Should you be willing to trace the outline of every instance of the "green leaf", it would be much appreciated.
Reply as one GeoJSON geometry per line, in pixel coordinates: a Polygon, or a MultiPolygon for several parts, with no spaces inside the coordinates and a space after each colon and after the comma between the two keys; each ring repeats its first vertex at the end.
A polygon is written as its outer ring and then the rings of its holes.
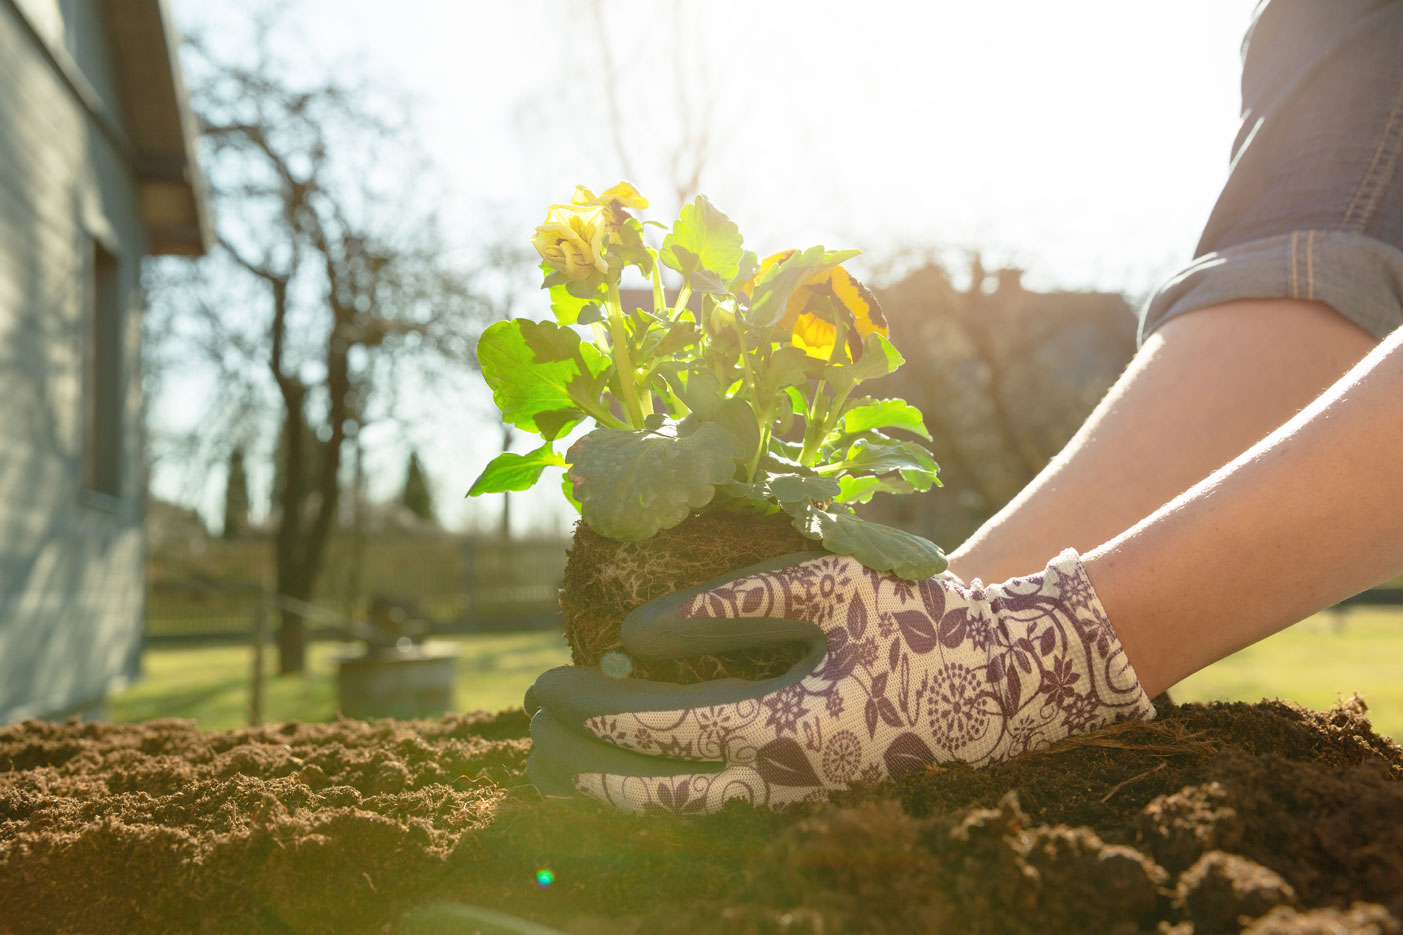
{"type": "Polygon", "coordinates": [[[869,429],[893,427],[914,433],[930,441],[931,437],[923,422],[923,416],[920,410],[899,399],[880,399],[862,403],[846,410],[841,420],[842,431],[849,434],[858,434],[869,429]]]}
{"type": "Polygon", "coordinates": [[[728,284],[728,291],[732,293],[739,293],[744,286],[755,274],[759,267],[758,255],[753,251],[745,250],[738,266],[737,272],[728,284]]]}
{"type": "Polygon", "coordinates": [[[755,285],[746,319],[750,324],[764,328],[773,326],[785,316],[792,294],[811,278],[859,254],[858,250],[827,251],[821,246],[815,246],[802,251],[797,251],[765,272],[755,285]]]}
{"type": "Polygon", "coordinates": [[[806,371],[806,362],[812,359],[799,348],[785,345],[772,354],[761,376],[762,382],[770,394],[778,394],[782,388],[803,386],[807,388],[809,377],[806,371]]]}
{"type": "Polygon", "coordinates": [[[904,363],[904,359],[891,343],[882,335],[874,332],[865,339],[864,352],[860,359],[850,367],[840,369],[848,371],[847,375],[854,383],[887,375],[894,372],[904,363]]]}
{"type": "Polygon", "coordinates": [[[820,246],[815,246],[803,251],[798,251],[766,271],[755,285],[745,319],[748,323],[761,328],[771,327],[785,316],[791,296],[806,280],[823,268],[824,249],[820,246]]]}
{"type": "Polygon", "coordinates": [[[538,363],[550,363],[574,359],[575,352],[580,347],[581,341],[578,335],[569,328],[560,326],[551,322],[538,322],[521,319],[520,331],[523,339],[538,363]]]}
{"type": "Polygon", "coordinates": [[[584,389],[609,366],[608,360],[590,344],[580,342],[579,349],[590,373],[582,374],[575,359],[539,362],[525,338],[525,330],[533,330],[538,323],[523,319],[495,322],[485,330],[477,346],[478,362],[505,422],[528,431],[542,432],[535,418],[540,413],[576,408],[577,403],[566,388],[574,381],[575,386],[584,389]]]}
{"type": "Polygon", "coordinates": [[[722,389],[715,375],[708,371],[699,371],[688,376],[684,385],[673,387],[677,394],[692,412],[702,419],[711,419],[715,417],[722,399],[722,389]]]}
{"type": "MultiPolygon", "coordinates": [[[[874,440],[871,436],[857,439],[849,448],[841,463],[841,470],[850,473],[861,474],[865,473],[878,474],[893,470],[912,469],[932,474],[938,471],[938,466],[928,450],[914,442],[887,440],[874,440]]],[[[816,469],[824,473],[831,473],[839,468],[821,466],[816,469]]]]}
{"type": "Polygon", "coordinates": [[[784,388],[785,395],[789,398],[793,411],[797,416],[807,419],[807,414],[808,400],[803,391],[796,386],[791,386],[784,388]]]}
{"type": "Polygon", "coordinates": [[[873,495],[881,490],[883,481],[875,476],[867,475],[862,477],[846,476],[839,478],[840,491],[835,500],[841,503],[866,503],[870,501],[873,495]]]}
{"type": "Polygon", "coordinates": [[[829,514],[819,509],[809,500],[803,499],[798,501],[784,502],[780,504],[782,510],[792,517],[792,525],[794,529],[807,538],[814,540],[822,540],[825,526],[830,518],[829,514]]]}
{"type": "Polygon", "coordinates": [[[686,282],[699,294],[729,294],[725,283],[715,274],[703,268],[700,258],[684,247],[677,245],[672,248],[672,253],[686,282]]]}
{"type": "Polygon", "coordinates": [[[876,493],[885,493],[903,495],[926,491],[940,482],[934,474],[913,470],[903,470],[894,475],[890,474],[880,477],[869,475],[847,475],[838,479],[843,491],[834,501],[841,503],[868,503],[876,493]]]}
{"type": "Polygon", "coordinates": [[[740,446],[739,460],[746,463],[753,457],[760,444],[761,432],[755,413],[747,401],[738,397],[731,397],[722,401],[716,410],[715,421],[723,426],[734,435],[740,446]]]}
{"type": "Polygon", "coordinates": [[[743,501],[749,504],[760,513],[767,513],[773,511],[774,504],[766,495],[763,485],[737,481],[732,479],[718,486],[718,497],[743,501]]]}
{"type": "Polygon", "coordinates": [[[536,413],[535,420],[539,432],[544,439],[551,441],[559,438],[566,434],[585,417],[585,413],[577,409],[560,409],[536,413]]]}
{"type": "Polygon", "coordinates": [[[830,267],[840,265],[850,259],[860,255],[861,251],[857,249],[847,249],[836,251],[827,251],[824,253],[823,260],[825,267],[830,267]]]}
{"type": "Polygon", "coordinates": [[[792,399],[788,393],[780,393],[777,398],[779,410],[773,421],[774,433],[780,435],[787,433],[792,429],[795,421],[792,399]]]}
{"type": "Polygon", "coordinates": [[[867,567],[880,571],[889,571],[906,580],[921,580],[940,573],[947,567],[946,556],[937,545],[924,538],[896,528],[866,521],[848,513],[820,514],[818,522],[824,547],[835,554],[851,555],[867,567]]]}
{"type": "Polygon", "coordinates": [[[683,206],[677,221],[661,246],[659,258],[663,264],[681,273],[696,291],[727,292],[725,282],[737,275],[743,254],[742,238],[737,225],[718,209],[703,195],[698,195],[693,204],[683,206]],[[698,283],[698,276],[702,271],[712,274],[698,283]]]}
{"type": "Polygon", "coordinates": [[[646,539],[683,521],[692,511],[708,504],[714,496],[718,485],[732,478],[737,458],[735,438],[719,424],[703,422],[687,437],[599,428],[578,440],[567,453],[575,494],[579,497],[583,519],[597,532],[614,540],[631,541],[646,539]]]}
{"type": "Polygon", "coordinates": [[[612,268],[616,256],[620,268],[632,265],[637,266],[645,277],[650,276],[652,272],[653,258],[643,239],[642,233],[643,225],[638,219],[630,217],[624,220],[611,240],[606,252],[612,268]]]}
{"type": "Polygon", "coordinates": [[[838,495],[841,489],[840,482],[820,476],[809,476],[794,474],[772,475],[767,483],[770,494],[781,503],[790,503],[806,499],[820,501],[830,499],[838,495]]]}
{"type": "Polygon", "coordinates": [[[678,321],[671,325],[657,345],[649,350],[649,354],[654,357],[668,357],[685,348],[694,345],[701,335],[701,331],[694,323],[687,321],[678,321]]]}
{"type": "Polygon", "coordinates": [[[943,486],[937,474],[927,471],[906,469],[899,472],[902,479],[918,492],[924,492],[930,490],[932,486],[943,486]]]}
{"type": "Polygon", "coordinates": [[[551,443],[547,443],[527,454],[504,452],[492,460],[481,473],[468,492],[468,496],[526,490],[535,484],[546,467],[566,467],[564,459],[553,451],[551,443]]]}
{"type": "Polygon", "coordinates": [[[562,474],[562,492],[568,503],[572,506],[576,513],[580,513],[581,505],[574,493],[574,484],[570,476],[568,470],[562,474]]]}
{"type": "Polygon", "coordinates": [[[608,296],[607,287],[602,277],[592,277],[585,280],[573,280],[569,279],[550,285],[549,291],[553,313],[557,322],[562,325],[580,324],[581,313],[591,306],[603,306],[607,301],[608,296]]]}

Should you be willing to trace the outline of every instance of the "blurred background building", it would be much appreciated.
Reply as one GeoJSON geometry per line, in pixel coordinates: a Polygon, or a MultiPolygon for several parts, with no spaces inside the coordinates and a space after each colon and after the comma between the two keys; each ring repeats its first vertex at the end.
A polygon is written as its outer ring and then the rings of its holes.
{"type": "Polygon", "coordinates": [[[27,716],[89,711],[111,690],[137,674],[144,614],[143,457],[139,274],[143,257],[154,254],[199,255],[208,245],[199,174],[193,158],[193,125],[182,88],[173,32],[161,0],[0,0],[0,722],[27,716]]]}

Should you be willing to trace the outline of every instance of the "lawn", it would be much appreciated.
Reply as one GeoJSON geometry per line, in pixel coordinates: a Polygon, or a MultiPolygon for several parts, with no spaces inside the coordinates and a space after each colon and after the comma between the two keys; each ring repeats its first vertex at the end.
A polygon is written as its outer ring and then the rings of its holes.
{"type": "MultiPolygon", "coordinates": [[[[1356,691],[1368,702],[1373,723],[1380,734],[1403,738],[1403,609],[1356,608],[1338,614],[1324,613],[1232,656],[1187,679],[1171,692],[1177,701],[1221,699],[1254,701],[1275,696],[1321,710],[1356,691]]],[[[158,717],[192,718],[204,729],[226,729],[246,724],[251,656],[245,646],[148,649],[144,661],[146,676],[138,685],[110,700],[109,714],[113,721],[135,721],[158,717]]],[[[445,641],[460,648],[456,695],[457,708],[495,710],[520,705],[523,692],[541,670],[569,663],[569,653],[558,631],[536,631],[457,638],[445,641]]],[[[266,720],[324,721],[335,716],[334,657],[345,649],[337,644],[314,644],[306,676],[268,679],[264,707],[266,720]]],[[[268,670],[272,671],[275,656],[269,649],[268,670]]]]}
{"type": "Polygon", "coordinates": [[[1170,691],[1176,701],[1196,701],[1216,699],[1253,701],[1277,697],[1321,710],[1332,706],[1338,699],[1357,692],[1369,705],[1369,716],[1377,732],[1403,742],[1403,609],[1359,607],[1343,611],[1322,613],[1235,654],[1195,674],[1170,691]]]}
{"type": "MultiPolygon", "coordinates": [[[[144,678],[132,688],[110,699],[108,716],[114,721],[128,722],[160,717],[192,718],[204,729],[229,729],[247,724],[252,656],[250,647],[222,645],[193,648],[149,648],[144,655],[144,678]]],[[[455,689],[456,706],[462,710],[482,709],[493,711],[521,705],[523,693],[540,671],[570,662],[568,648],[558,631],[532,631],[442,639],[435,643],[456,647],[460,654],[455,689]]],[[[288,720],[325,721],[336,716],[335,658],[351,648],[336,643],[316,643],[310,648],[308,669],[304,676],[268,677],[265,684],[264,719],[271,722],[288,720]]],[[[265,672],[276,672],[276,653],[268,647],[265,672]]]]}

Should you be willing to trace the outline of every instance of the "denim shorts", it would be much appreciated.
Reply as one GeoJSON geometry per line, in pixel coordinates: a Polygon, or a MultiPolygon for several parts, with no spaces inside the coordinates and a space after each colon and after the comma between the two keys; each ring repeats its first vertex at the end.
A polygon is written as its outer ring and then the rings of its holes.
{"type": "Polygon", "coordinates": [[[1141,341],[1168,319],[1186,312],[1238,299],[1296,298],[1323,302],[1380,339],[1403,324],[1403,0],[1269,0],[1258,5],[1243,45],[1242,124],[1233,146],[1229,176],[1206,225],[1192,261],[1167,280],[1139,309],[1141,341]]]}

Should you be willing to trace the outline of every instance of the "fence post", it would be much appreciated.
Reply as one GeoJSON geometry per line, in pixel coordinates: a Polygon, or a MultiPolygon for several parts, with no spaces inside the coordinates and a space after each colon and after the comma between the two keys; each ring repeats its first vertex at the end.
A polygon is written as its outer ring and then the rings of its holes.
{"type": "Polygon", "coordinates": [[[251,694],[249,708],[249,720],[251,726],[260,726],[263,721],[264,677],[265,648],[268,613],[271,601],[268,586],[266,581],[260,589],[258,601],[253,620],[252,637],[253,656],[251,694]]]}
{"type": "Polygon", "coordinates": [[[463,585],[465,593],[463,620],[464,626],[470,626],[470,622],[478,617],[477,543],[476,534],[472,534],[464,539],[462,556],[464,563],[463,585]]]}

